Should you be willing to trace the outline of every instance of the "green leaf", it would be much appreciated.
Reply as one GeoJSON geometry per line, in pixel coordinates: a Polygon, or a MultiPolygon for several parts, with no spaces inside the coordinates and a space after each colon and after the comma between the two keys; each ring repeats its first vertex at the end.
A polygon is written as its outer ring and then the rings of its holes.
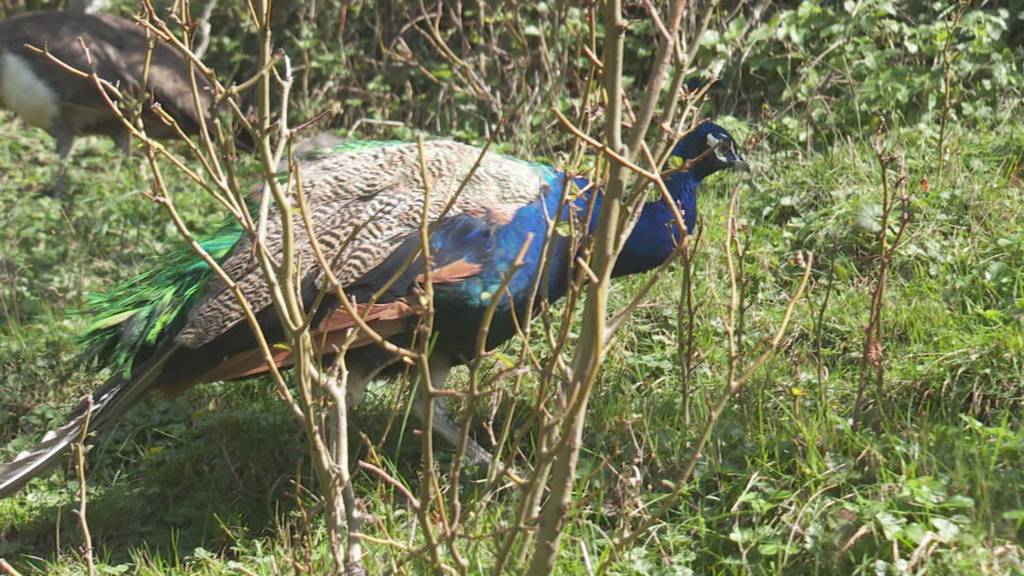
{"type": "Polygon", "coordinates": [[[951,542],[960,532],[960,527],[956,524],[949,520],[941,517],[936,517],[931,519],[932,526],[936,528],[939,540],[945,543],[951,542]]]}
{"type": "Polygon", "coordinates": [[[887,540],[893,540],[899,535],[906,520],[898,517],[886,511],[876,513],[875,518],[881,527],[887,540]]]}
{"type": "Polygon", "coordinates": [[[1007,520],[1024,521],[1024,509],[1017,509],[1003,512],[1002,517],[1007,520]]]}

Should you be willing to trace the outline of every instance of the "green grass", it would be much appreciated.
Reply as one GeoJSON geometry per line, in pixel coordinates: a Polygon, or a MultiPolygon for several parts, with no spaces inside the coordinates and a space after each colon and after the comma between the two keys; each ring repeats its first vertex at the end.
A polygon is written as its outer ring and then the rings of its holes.
{"type": "MultiPolygon", "coordinates": [[[[998,130],[955,130],[943,182],[935,178],[934,146],[908,128],[889,140],[907,159],[914,219],[896,259],[885,301],[885,386],[868,388],[868,425],[853,431],[849,421],[876,263],[871,256],[881,188],[871,146],[858,135],[817,154],[761,147],[747,153],[756,175],[718,177],[701,191],[704,236],[696,267],[698,361],[687,424],[675,354],[679,270],[660,283],[608,359],[589,414],[578,489],[582,503],[569,522],[559,574],[587,574],[584,556],[597,563],[617,528],[644,515],[637,507],[657,499],[689,455],[706,413],[704,397],[715,397],[726,375],[720,306],[726,284],[722,239],[728,193],[740,184],[750,238],[745,355],[754,356],[777,325],[800,272],[789,260],[799,250],[812,250],[818,258],[809,295],[799,306],[781,351],[736,398],[721,422],[680,507],[612,565],[615,574],[1024,574],[1024,429],[1020,416],[1024,390],[1024,125],[1003,124],[998,130]]],[[[174,400],[154,400],[136,409],[91,455],[89,519],[103,574],[270,574],[290,572],[290,557],[327,566],[326,539],[318,522],[308,525],[295,497],[297,472],[309,484],[302,435],[264,380],[202,387],[174,400]]],[[[67,205],[39,196],[48,183],[54,158],[45,135],[21,130],[5,115],[0,130],[0,361],[0,457],[8,458],[61,418],[67,406],[102,379],[75,366],[76,336],[89,320],[68,315],[90,290],[106,288],[146,267],[145,260],[168,249],[176,235],[164,216],[138,193],[147,185],[131,160],[121,159],[107,142],[87,141],[76,153],[72,178],[79,190],[67,205]]],[[[80,574],[74,473],[56,473],[0,504],[0,555],[28,574],[80,574]]],[[[416,520],[391,487],[359,474],[357,490],[374,519],[368,533],[403,540],[416,520]]],[[[376,440],[393,414],[386,407],[396,387],[378,386],[354,423],[376,440]]],[[[391,434],[383,451],[405,482],[417,483],[419,442],[411,440],[412,424],[401,447],[391,434]]],[[[173,188],[191,223],[208,230],[218,220],[209,205],[176,179],[173,188]]],[[[384,546],[370,545],[369,570],[379,574],[401,560],[384,546]]],[[[493,540],[483,540],[470,558],[474,570],[485,574],[494,554],[493,540]]],[[[473,530],[496,529],[511,497],[488,508],[473,530]]],[[[614,307],[623,305],[644,280],[632,277],[615,285],[614,307]]],[[[409,574],[426,569],[415,561],[400,565],[409,574]]]]}

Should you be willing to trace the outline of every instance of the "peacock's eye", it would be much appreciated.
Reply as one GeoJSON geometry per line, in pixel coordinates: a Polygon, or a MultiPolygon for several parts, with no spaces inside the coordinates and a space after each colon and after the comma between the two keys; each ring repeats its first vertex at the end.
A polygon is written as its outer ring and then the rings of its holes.
{"type": "Polygon", "coordinates": [[[728,161],[728,155],[733,153],[733,141],[729,138],[724,138],[715,142],[714,147],[715,154],[722,162],[728,161]]]}

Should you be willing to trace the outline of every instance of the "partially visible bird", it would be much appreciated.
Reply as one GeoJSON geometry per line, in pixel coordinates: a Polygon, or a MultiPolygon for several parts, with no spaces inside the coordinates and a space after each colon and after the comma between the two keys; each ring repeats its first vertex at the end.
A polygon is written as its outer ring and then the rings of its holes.
{"type": "MultiPolygon", "coordinates": [[[[121,90],[143,101],[142,120],[149,136],[160,139],[176,137],[174,129],[161,120],[152,109],[157,104],[189,135],[199,133],[201,118],[210,119],[213,97],[208,81],[200,74],[192,71],[186,58],[162,41],[156,42],[150,56],[146,31],[141,25],[113,15],[42,11],[22,14],[0,21],[0,106],[14,112],[30,125],[44,130],[55,139],[60,161],[55,186],[58,192],[63,188],[68,161],[76,136],[105,135],[114,139],[124,150],[128,148],[129,134],[99,91],[93,80],[72,73],[55,62],[54,58],[80,71],[96,74],[121,90]],[[198,109],[192,88],[193,75],[198,89],[198,109]],[[47,50],[52,58],[29,47],[47,50]]],[[[251,143],[243,134],[238,143],[241,148],[251,148],[251,143]]]]}
{"type": "MultiPolygon", "coordinates": [[[[425,163],[431,186],[427,211],[433,227],[429,243],[435,313],[430,362],[432,385],[441,387],[451,368],[475,358],[477,335],[489,304],[497,297],[497,312],[488,332],[487,347],[496,346],[516,334],[516,319],[523,320],[536,282],[540,297],[553,301],[565,294],[574,273],[574,244],[555,227],[548,259],[544,258],[545,238],[552,218],[575,219],[584,234],[596,224],[603,198],[600,188],[551,167],[487,152],[474,171],[481,149],[442,139],[424,144],[425,163]],[[525,243],[526,247],[520,268],[512,266],[525,243]],[[583,191],[570,196],[570,181],[583,191]],[[510,273],[506,293],[498,288],[510,273]]],[[[91,355],[103,365],[117,365],[116,373],[92,396],[90,429],[102,431],[151,390],[181,391],[199,383],[237,379],[268,371],[235,294],[201,260],[186,250],[162,260],[162,266],[132,280],[92,303],[97,318],[86,339],[91,355]]],[[[408,347],[417,333],[423,265],[420,236],[425,197],[417,144],[364,142],[341,145],[334,154],[303,167],[303,187],[313,228],[332,273],[347,294],[359,304],[368,325],[395,344],[408,347]],[[384,290],[375,303],[369,304],[377,291],[384,290]]],[[[690,231],[697,220],[697,189],[704,178],[725,168],[746,166],[731,136],[718,125],[703,123],[676,144],[671,155],[686,161],[665,182],[690,231]]],[[[284,335],[249,236],[232,226],[202,243],[248,299],[269,342],[280,342],[284,335]]],[[[308,266],[301,277],[302,296],[324,355],[329,357],[355,324],[330,291],[321,299],[325,277],[301,221],[296,219],[295,260],[308,266]]],[[[645,204],[614,268],[614,276],[654,269],[672,254],[683,234],[666,202],[656,201],[645,204]]],[[[68,423],[46,435],[41,443],[0,468],[0,497],[7,496],[55,462],[67,446],[81,435],[85,405],[76,408],[68,423]]],[[[346,355],[351,406],[358,402],[370,378],[402,369],[394,355],[363,337],[346,355]]],[[[264,245],[272,254],[282,254],[282,220],[278,215],[267,222],[264,245]]],[[[458,443],[458,429],[440,413],[434,430],[451,443],[458,443]]],[[[287,347],[274,348],[275,362],[284,367],[292,362],[287,347]]],[[[476,461],[487,457],[486,452],[474,443],[469,456],[476,461]]]]}

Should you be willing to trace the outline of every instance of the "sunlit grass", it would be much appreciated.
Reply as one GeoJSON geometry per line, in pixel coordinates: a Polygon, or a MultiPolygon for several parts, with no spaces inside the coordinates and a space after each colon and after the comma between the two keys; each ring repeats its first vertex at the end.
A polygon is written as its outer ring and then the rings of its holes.
{"type": "MultiPolygon", "coordinates": [[[[698,361],[689,421],[683,412],[675,335],[679,271],[659,284],[611,354],[592,402],[578,490],[585,504],[571,520],[559,574],[587,574],[619,527],[642,516],[641,505],[658,498],[689,454],[710,399],[724,383],[725,363],[720,303],[726,285],[722,246],[726,197],[738,183],[749,230],[747,353],[757,353],[781,317],[796,271],[789,259],[799,250],[813,250],[818,257],[813,285],[778,356],[761,371],[724,417],[680,508],[612,566],[620,574],[732,574],[1021,573],[1024,526],[1024,434],[1019,413],[1024,397],[1024,199],[1019,165],[1024,129],[1004,125],[999,132],[953,132],[957,151],[942,182],[919,183],[932,175],[933,149],[907,129],[889,142],[907,157],[914,217],[905,246],[897,255],[885,302],[885,384],[868,387],[868,425],[854,431],[849,423],[873,272],[872,225],[877,226],[878,173],[870,145],[856,138],[809,157],[763,147],[749,152],[756,174],[716,179],[702,190],[703,239],[696,267],[698,361]]],[[[202,387],[176,400],[156,400],[139,407],[93,451],[89,511],[94,540],[105,573],[184,574],[287,573],[293,560],[327,566],[326,537],[295,507],[296,472],[309,485],[302,435],[264,381],[202,387]]],[[[66,317],[88,290],[103,289],[143,268],[176,238],[166,219],[137,193],[146,186],[132,160],[122,158],[105,142],[89,141],[76,152],[75,197],[69,205],[41,197],[56,159],[42,133],[25,133],[6,120],[0,126],[0,241],[5,247],[0,264],[0,456],[9,457],[62,417],[64,409],[101,379],[71,364],[83,320],[66,317]]],[[[77,529],[70,511],[75,492],[74,476],[57,473],[0,504],[0,555],[28,574],[79,574],[77,529]]],[[[398,494],[368,476],[357,476],[359,494],[372,518],[370,535],[406,542],[414,519],[398,494]]],[[[375,439],[383,432],[391,388],[382,385],[354,422],[375,439]]],[[[418,480],[411,424],[401,448],[391,440],[383,454],[408,483],[418,480]]],[[[199,228],[217,222],[207,204],[177,180],[178,201],[199,228]]],[[[380,574],[398,561],[386,547],[371,545],[367,569],[380,574]]],[[[471,565],[486,574],[497,545],[485,537],[474,550],[471,565]]],[[[615,303],[622,306],[643,279],[626,279],[615,288],[615,303]]],[[[496,528],[501,518],[484,516],[477,529],[496,528]]]]}

